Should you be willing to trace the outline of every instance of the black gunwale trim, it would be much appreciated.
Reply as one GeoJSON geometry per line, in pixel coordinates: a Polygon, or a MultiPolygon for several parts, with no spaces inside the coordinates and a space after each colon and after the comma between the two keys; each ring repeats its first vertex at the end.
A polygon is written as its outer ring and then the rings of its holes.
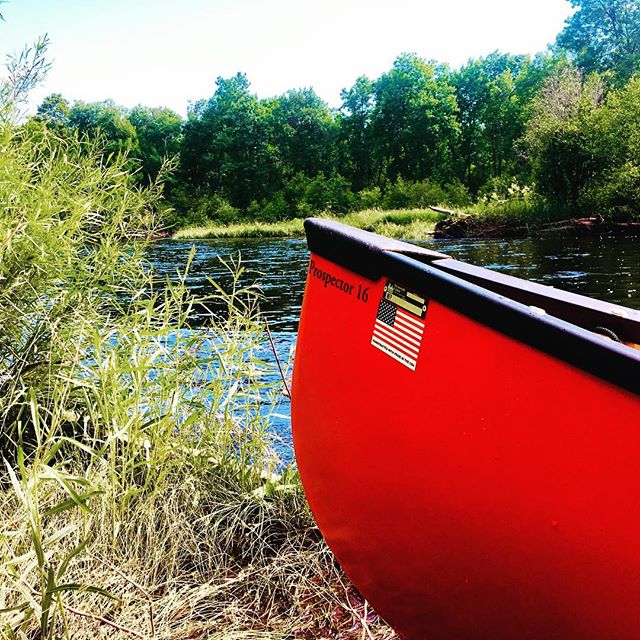
{"type": "Polygon", "coordinates": [[[310,219],[305,222],[310,252],[331,260],[348,269],[373,280],[386,276],[504,334],[600,378],[634,393],[640,396],[640,353],[570,323],[548,315],[542,315],[530,307],[438,269],[427,263],[442,257],[438,254],[415,252],[412,245],[394,241],[392,249],[385,238],[338,223],[310,219]]]}
{"type": "Polygon", "coordinates": [[[420,247],[382,236],[337,222],[321,219],[309,218],[304,223],[308,246],[311,252],[316,253],[372,280],[380,278],[380,263],[376,260],[371,260],[373,255],[379,259],[385,252],[392,251],[406,255],[410,255],[423,262],[449,258],[449,256],[420,247]]]}
{"type": "Polygon", "coordinates": [[[518,278],[499,272],[472,265],[452,259],[432,261],[433,266],[452,275],[526,305],[538,306],[545,309],[547,314],[584,328],[606,327],[624,338],[633,342],[640,343],[640,312],[629,308],[518,278]]]}

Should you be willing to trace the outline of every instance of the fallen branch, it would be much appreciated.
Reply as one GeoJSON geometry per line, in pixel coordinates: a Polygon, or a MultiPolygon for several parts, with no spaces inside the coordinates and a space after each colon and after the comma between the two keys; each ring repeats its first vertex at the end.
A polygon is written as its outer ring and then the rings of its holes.
{"type": "Polygon", "coordinates": [[[93,620],[99,622],[135,637],[141,640],[146,640],[146,637],[138,632],[129,628],[107,619],[102,616],[88,612],[82,611],[65,604],[64,609],[75,615],[93,620]]]}
{"type": "Polygon", "coordinates": [[[148,602],[149,608],[149,614],[152,638],[155,637],[155,628],[153,604],[153,599],[150,593],[144,588],[111,563],[94,555],[91,555],[92,558],[111,569],[136,588],[144,595],[148,602]]]}
{"type": "Polygon", "coordinates": [[[470,214],[459,212],[457,212],[450,210],[438,207],[428,205],[428,208],[434,211],[434,212],[446,215],[462,218],[470,217],[470,214]]]}

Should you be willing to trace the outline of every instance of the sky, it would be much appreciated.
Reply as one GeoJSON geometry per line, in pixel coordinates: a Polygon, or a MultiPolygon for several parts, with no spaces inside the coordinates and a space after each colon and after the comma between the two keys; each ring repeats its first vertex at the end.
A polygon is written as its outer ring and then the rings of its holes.
{"type": "Polygon", "coordinates": [[[16,52],[46,32],[51,42],[48,56],[53,65],[44,84],[32,94],[32,107],[49,93],[59,92],[71,102],[112,99],[122,106],[166,106],[185,116],[188,103],[213,95],[216,76],[230,77],[240,70],[248,75],[252,90],[261,97],[277,96],[292,88],[312,87],[332,108],[340,105],[340,91],[351,86],[360,74],[375,78],[388,70],[399,53],[410,52],[458,67],[473,57],[483,56],[493,51],[536,54],[552,43],[572,10],[567,0],[260,0],[10,0],[0,5],[5,22],[0,22],[0,55],[16,52]]]}

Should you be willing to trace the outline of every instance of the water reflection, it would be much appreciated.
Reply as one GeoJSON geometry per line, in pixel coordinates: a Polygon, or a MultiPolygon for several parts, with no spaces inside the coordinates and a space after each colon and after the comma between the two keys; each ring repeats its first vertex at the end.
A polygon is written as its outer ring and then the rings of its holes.
{"type": "Polygon", "coordinates": [[[434,247],[461,260],[562,289],[635,308],[640,308],[640,242],[634,238],[621,239],[590,237],[579,238],[550,237],[495,241],[460,240],[452,241],[429,241],[419,243],[425,246],[434,247]]]}
{"type": "MultiPolygon", "coordinates": [[[[640,309],[640,243],[637,239],[587,238],[577,239],[557,238],[497,240],[428,240],[415,243],[450,255],[464,261],[567,290],[640,309]]],[[[203,240],[192,242],[167,240],[154,243],[149,250],[148,256],[158,276],[176,278],[179,271],[183,270],[191,247],[195,245],[196,253],[186,284],[196,293],[203,294],[214,292],[208,280],[212,278],[226,288],[231,284],[231,275],[219,261],[240,254],[246,271],[242,279],[243,284],[258,283],[264,295],[262,308],[275,332],[296,332],[300,312],[308,254],[305,241],[301,239],[234,239],[230,240],[203,240]]]]}
{"type": "MultiPolygon", "coordinates": [[[[640,243],[634,239],[590,238],[571,239],[563,238],[491,240],[428,240],[416,243],[470,263],[504,272],[508,274],[631,307],[640,308],[640,243]]],[[[195,246],[196,252],[187,281],[189,288],[200,295],[215,293],[209,278],[217,281],[225,290],[230,287],[233,278],[219,260],[240,254],[246,270],[241,280],[243,286],[258,282],[264,296],[261,307],[269,322],[280,359],[285,363],[290,362],[300,313],[308,256],[305,239],[236,239],[230,240],[203,240],[192,242],[166,240],[154,243],[149,249],[148,256],[158,277],[176,279],[185,266],[191,247],[195,246]]],[[[286,443],[290,443],[289,401],[283,396],[272,420],[273,428],[286,443]]],[[[273,354],[267,349],[263,356],[273,362],[273,354]]],[[[281,449],[284,459],[292,454],[281,449]]],[[[199,321],[196,310],[194,325],[199,321]]]]}

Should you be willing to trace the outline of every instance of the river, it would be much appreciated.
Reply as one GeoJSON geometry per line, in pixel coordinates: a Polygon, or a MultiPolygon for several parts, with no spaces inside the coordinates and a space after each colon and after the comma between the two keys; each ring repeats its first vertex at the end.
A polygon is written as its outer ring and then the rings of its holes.
{"type": "MultiPolygon", "coordinates": [[[[577,293],[640,309],[640,238],[579,238],[551,237],[501,240],[424,240],[416,243],[450,255],[464,261],[577,293]]],[[[262,239],[207,240],[187,241],[164,240],[152,243],[147,254],[159,279],[175,278],[184,267],[191,248],[195,245],[196,253],[187,280],[188,287],[196,293],[205,294],[212,292],[211,278],[224,288],[231,284],[231,276],[219,260],[240,255],[245,269],[242,279],[243,284],[258,283],[264,297],[261,307],[268,320],[281,358],[286,361],[293,350],[301,306],[308,256],[305,239],[262,239]]],[[[287,400],[283,399],[273,427],[285,441],[290,442],[289,408],[287,400]]]]}

